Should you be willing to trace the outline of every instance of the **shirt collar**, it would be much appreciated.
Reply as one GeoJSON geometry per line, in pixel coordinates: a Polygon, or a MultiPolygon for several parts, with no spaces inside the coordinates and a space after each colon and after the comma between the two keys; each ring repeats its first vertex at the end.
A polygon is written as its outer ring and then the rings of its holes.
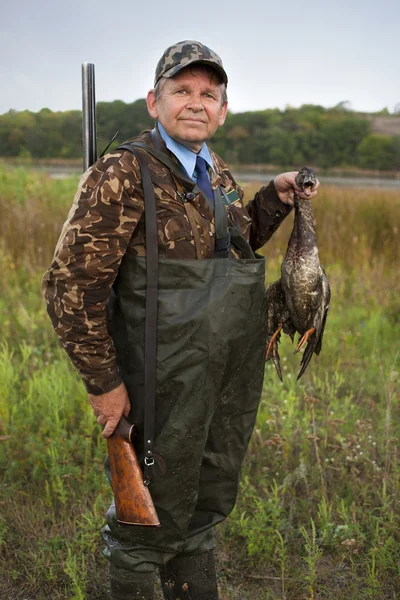
{"type": "Polygon", "coordinates": [[[206,143],[204,143],[199,153],[197,154],[185,146],[181,144],[169,136],[161,124],[158,121],[157,125],[159,132],[168,149],[172,152],[182,165],[190,177],[192,178],[195,170],[197,156],[201,156],[211,168],[214,171],[211,155],[208,147],[206,143]]]}

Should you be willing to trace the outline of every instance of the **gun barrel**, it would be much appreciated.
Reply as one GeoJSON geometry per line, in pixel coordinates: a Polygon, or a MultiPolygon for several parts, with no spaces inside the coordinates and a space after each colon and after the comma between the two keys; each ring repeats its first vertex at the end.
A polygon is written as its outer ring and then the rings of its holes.
{"type": "Polygon", "coordinates": [[[95,79],[95,65],[91,63],[82,63],[82,131],[83,153],[83,167],[85,172],[97,159],[96,121],[95,79]]]}

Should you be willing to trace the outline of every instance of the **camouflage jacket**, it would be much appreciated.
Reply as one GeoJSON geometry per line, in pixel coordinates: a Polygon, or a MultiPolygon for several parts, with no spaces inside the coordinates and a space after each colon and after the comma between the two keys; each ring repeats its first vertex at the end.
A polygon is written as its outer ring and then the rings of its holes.
{"type": "MultiPolygon", "coordinates": [[[[99,160],[82,176],[70,211],[61,233],[51,265],[44,275],[42,286],[47,305],[47,309],[56,333],[83,380],[89,392],[99,394],[112,390],[121,383],[113,342],[107,330],[106,306],[121,261],[128,248],[131,255],[145,256],[144,207],[143,192],[138,161],[130,152],[118,150],[108,154],[99,160]]],[[[206,199],[201,195],[195,196],[192,202],[192,224],[196,223],[197,233],[195,237],[182,199],[183,185],[163,164],[143,151],[149,166],[156,196],[159,239],[159,256],[174,259],[205,259],[213,257],[214,237],[214,219],[206,199]]],[[[215,153],[211,152],[215,171],[211,181],[212,187],[223,186],[230,198],[236,198],[228,208],[228,217],[256,250],[265,244],[291,209],[280,201],[272,182],[260,190],[245,209],[243,202],[243,191],[235,182],[226,165],[215,153]]],[[[137,136],[135,140],[154,146],[149,131],[137,136]]],[[[163,146],[173,160],[178,160],[163,146]]]]}

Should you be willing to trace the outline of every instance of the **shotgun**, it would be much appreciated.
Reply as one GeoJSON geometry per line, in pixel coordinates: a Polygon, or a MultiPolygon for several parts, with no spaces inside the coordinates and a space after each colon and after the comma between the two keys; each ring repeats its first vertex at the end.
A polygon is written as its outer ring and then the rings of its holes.
{"type": "MultiPolygon", "coordinates": [[[[113,434],[107,440],[112,480],[112,485],[116,507],[117,519],[120,523],[147,526],[161,526],[148,488],[144,483],[143,475],[133,445],[134,426],[123,416],[113,434]]],[[[82,63],[82,131],[83,153],[83,166],[85,172],[97,159],[96,122],[95,83],[94,63],[82,63]]]]}
{"type": "MultiPolygon", "coordinates": [[[[98,159],[97,151],[96,118],[95,83],[95,66],[91,63],[82,63],[82,132],[83,154],[83,168],[84,172],[98,159]]],[[[100,159],[103,156],[119,134],[118,130],[100,155],[100,159]]]]}

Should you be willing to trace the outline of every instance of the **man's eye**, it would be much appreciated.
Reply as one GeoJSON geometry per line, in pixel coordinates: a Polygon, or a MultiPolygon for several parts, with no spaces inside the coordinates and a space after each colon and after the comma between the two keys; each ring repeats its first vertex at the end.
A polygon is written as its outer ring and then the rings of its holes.
{"type": "Polygon", "coordinates": [[[215,97],[210,93],[205,93],[204,95],[206,98],[215,99],[215,97]]]}
{"type": "Polygon", "coordinates": [[[181,90],[177,90],[177,91],[176,93],[181,95],[186,93],[186,90],[182,89],[181,90]]]}

